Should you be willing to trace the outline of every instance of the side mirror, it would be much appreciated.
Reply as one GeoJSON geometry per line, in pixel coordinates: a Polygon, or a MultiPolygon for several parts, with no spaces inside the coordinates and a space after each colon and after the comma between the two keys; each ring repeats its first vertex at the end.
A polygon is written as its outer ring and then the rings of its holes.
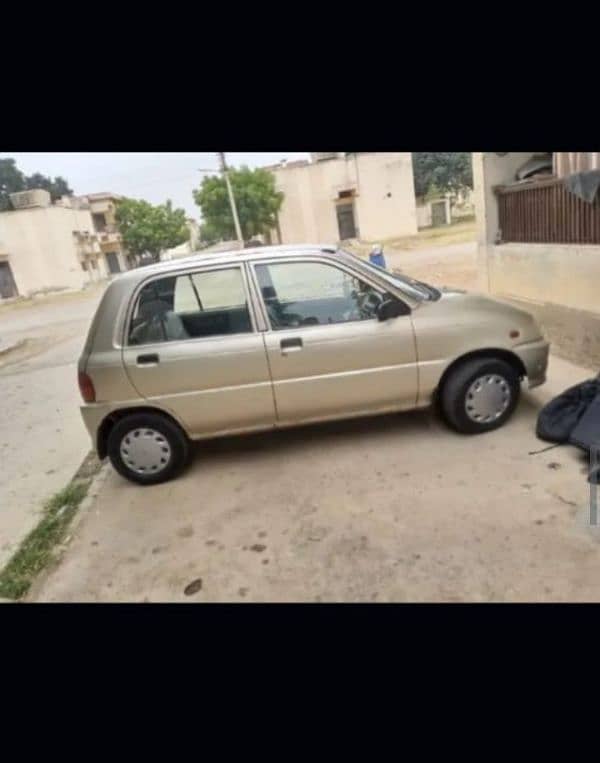
{"type": "Polygon", "coordinates": [[[410,314],[411,310],[406,304],[397,299],[388,296],[384,298],[377,308],[377,319],[382,322],[394,318],[410,314]]]}

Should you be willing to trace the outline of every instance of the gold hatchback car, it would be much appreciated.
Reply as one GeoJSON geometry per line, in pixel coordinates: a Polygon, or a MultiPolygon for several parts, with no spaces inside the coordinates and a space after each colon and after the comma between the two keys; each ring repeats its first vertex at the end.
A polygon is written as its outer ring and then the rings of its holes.
{"type": "Polygon", "coordinates": [[[478,433],[495,429],[508,419],[517,405],[523,377],[532,388],[545,382],[549,346],[532,316],[511,306],[479,295],[434,287],[378,267],[336,247],[298,245],[199,255],[126,272],[109,284],[94,317],[79,364],[79,384],[83,399],[82,414],[100,459],[108,456],[118,473],[140,484],[154,484],[171,478],[181,471],[188,459],[190,441],[327,420],[427,407],[437,400],[445,420],[459,432],[478,433]]]}

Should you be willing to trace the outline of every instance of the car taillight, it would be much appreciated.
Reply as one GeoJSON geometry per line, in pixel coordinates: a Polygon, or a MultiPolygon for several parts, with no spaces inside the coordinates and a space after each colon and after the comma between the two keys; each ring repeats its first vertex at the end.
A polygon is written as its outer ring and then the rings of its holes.
{"type": "Polygon", "coordinates": [[[84,402],[89,403],[95,402],[96,395],[94,386],[92,381],[88,374],[83,372],[79,372],[78,379],[79,388],[84,402]]]}

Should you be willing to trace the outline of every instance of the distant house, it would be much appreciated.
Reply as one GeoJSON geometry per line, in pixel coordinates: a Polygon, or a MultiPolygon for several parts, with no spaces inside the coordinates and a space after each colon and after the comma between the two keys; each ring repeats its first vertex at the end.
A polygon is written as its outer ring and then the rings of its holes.
{"type": "Polygon", "coordinates": [[[129,263],[110,214],[114,212],[115,195],[98,193],[91,201],[86,197],[64,197],[52,205],[49,192],[41,189],[34,189],[11,194],[12,209],[0,213],[0,298],[24,296],[43,291],[81,288],[87,284],[128,268],[129,263]]]}
{"type": "Polygon", "coordinates": [[[600,366],[600,190],[590,198],[596,183],[600,183],[600,153],[486,153],[473,153],[474,190],[477,224],[480,285],[483,290],[521,303],[538,317],[548,335],[563,354],[576,360],[586,357],[591,365],[600,366]],[[588,188],[588,199],[577,189],[583,182],[588,188]]]}
{"type": "Polygon", "coordinates": [[[134,256],[128,256],[116,224],[116,210],[118,203],[123,197],[117,194],[106,192],[88,194],[81,198],[88,203],[92,216],[94,228],[101,250],[105,257],[110,273],[117,273],[135,266],[136,262],[134,256]]]}
{"type": "Polygon", "coordinates": [[[196,220],[187,217],[186,222],[189,232],[189,239],[178,246],[167,249],[161,254],[160,259],[166,261],[189,256],[198,250],[200,239],[200,228],[196,220]]]}
{"type": "Polygon", "coordinates": [[[334,242],[356,239],[375,241],[416,234],[417,222],[411,154],[398,152],[360,152],[354,153],[322,152],[311,154],[311,161],[284,162],[264,168],[275,174],[276,187],[284,193],[284,200],[279,215],[278,228],[270,233],[271,243],[334,242]]]}

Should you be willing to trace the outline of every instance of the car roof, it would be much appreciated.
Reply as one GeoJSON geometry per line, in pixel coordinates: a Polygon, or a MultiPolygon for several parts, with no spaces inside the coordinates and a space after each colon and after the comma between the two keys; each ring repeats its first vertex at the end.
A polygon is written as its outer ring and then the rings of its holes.
{"type": "Polygon", "coordinates": [[[337,246],[329,244],[297,244],[293,245],[283,245],[256,247],[240,250],[230,250],[222,252],[198,252],[188,256],[137,268],[127,271],[116,277],[113,281],[126,280],[142,280],[150,275],[174,272],[197,265],[218,264],[233,262],[248,261],[273,255],[290,256],[305,254],[325,253],[334,254],[339,251],[337,246]]]}

